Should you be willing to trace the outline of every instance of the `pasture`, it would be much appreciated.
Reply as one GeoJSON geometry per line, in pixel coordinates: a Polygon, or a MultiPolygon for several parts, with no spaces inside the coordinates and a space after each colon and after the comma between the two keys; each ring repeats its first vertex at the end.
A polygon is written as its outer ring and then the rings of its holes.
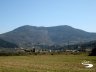
{"type": "Polygon", "coordinates": [[[0,72],[96,72],[96,56],[79,55],[65,55],[61,54],[59,55],[36,55],[20,56],[0,56],[0,72]],[[93,68],[87,69],[80,63],[85,60],[90,61],[94,66],[93,68]]]}

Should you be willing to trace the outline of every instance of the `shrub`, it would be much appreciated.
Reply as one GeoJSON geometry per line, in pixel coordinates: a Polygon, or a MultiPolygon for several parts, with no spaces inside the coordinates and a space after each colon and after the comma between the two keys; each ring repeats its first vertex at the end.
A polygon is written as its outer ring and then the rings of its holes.
{"type": "Polygon", "coordinates": [[[89,56],[96,56],[96,48],[95,48],[93,50],[92,48],[91,54],[90,52],[89,56]]]}

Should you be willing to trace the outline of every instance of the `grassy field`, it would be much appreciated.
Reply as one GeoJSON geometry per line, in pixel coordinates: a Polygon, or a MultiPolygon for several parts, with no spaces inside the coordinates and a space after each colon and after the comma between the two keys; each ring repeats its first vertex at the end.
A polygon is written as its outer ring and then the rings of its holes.
{"type": "Polygon", "coordinates": [[[0,72],[96,72],[96,57],[94,56],[78,55],[31,55],[27,56],[1,56],[0,59],[0,72]],[[86,60],[92,62],[94,65],[94,67],[90,69],[86,69],[81,63],[82,61],[86,60]]]}

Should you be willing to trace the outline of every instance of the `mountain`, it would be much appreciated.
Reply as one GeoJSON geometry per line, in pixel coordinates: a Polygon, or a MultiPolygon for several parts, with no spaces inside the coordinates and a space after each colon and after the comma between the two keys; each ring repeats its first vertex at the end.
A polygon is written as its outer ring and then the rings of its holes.
{"type": "Polygon", "coordinates": [[[0,48],[18,48],[18,46],[16,44],[8,42],[4,40],[0,39],[0,48]]]}
{"type": "Polygon", "coordinates": [[[72,43],[85,42],[93,40],[96,40],[96,33],[91,33],[78,29],[76,29],[72,27],[65,25],[61,26],[47,27],[40,27],[25,25],[26,26],[22,26],[18,28],[17,28],[14,30],[0,35],[0,38],[6,41],[14,43],[20,46],[21,47],[32,47],[32,46],[37,44],[40,45],[38,44],[43,45],[55,45],[53,44],[61,45],[68,44],[68,41],[71,45],[72,43]]]}

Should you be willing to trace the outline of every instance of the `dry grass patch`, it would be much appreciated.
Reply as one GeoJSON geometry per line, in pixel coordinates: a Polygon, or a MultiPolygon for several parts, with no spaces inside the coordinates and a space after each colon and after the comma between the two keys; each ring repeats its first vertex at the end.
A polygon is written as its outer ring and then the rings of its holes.
{"type": "Polygon", "coordinates": [[[0,72],[96,72],[96,57],[91,57],[83,55],[35,55],[37,56],[33,55],[28,55],[30,56],[3,56],[5,57],[1,56],[0,59],[0,72]],[[94,63],[94,67],[90,69],[83,68],[85,67],[80,63],[83,61],[86,60],[93,62],[91,63],[94,63]]]}

